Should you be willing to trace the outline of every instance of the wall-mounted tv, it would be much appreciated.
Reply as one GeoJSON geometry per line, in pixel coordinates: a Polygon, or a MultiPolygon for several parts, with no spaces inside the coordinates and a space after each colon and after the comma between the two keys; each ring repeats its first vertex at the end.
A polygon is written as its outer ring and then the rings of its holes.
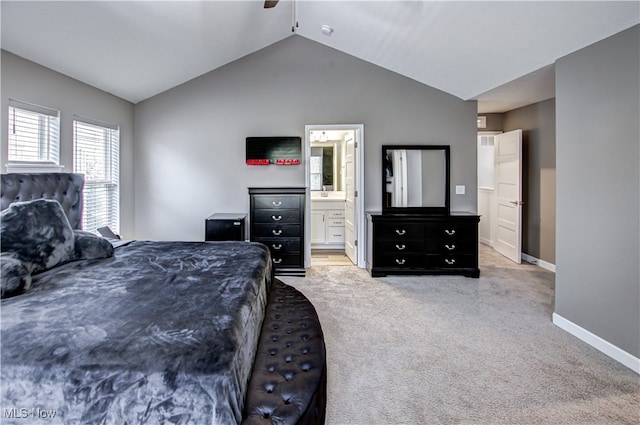
{"type": "Polygon", "coordinates": [[[271,137],[246,137],[246,165],[299,165],[301,162],[301,138],[293,136],[275,136],[271,137]]]}

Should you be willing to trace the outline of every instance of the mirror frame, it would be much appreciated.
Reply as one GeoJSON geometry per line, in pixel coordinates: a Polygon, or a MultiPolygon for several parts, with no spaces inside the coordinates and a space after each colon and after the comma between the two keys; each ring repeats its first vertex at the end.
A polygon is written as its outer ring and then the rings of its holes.
{"type": "Polygon", "coordinates": [[[382,185],[381,189],[382,195],[382,214],[419,214],[442,215],[450,215],[450,145],[382,145],[382,185]],[[443,151],[445,155],[445,199],[444,206],[399,207],[394,207],[387,205],[386,198],[386,173],[385,168],[386,154],[387,150],[396,150],[394,149],[415,150],[434,150],[443,151]]]}

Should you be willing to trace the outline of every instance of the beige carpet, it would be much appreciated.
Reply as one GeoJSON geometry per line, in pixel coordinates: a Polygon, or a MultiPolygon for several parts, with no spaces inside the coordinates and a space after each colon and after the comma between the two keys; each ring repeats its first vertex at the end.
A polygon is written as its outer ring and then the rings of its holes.
{"type": "Polygon", "coordinates": [[[281,280],[297,288],[313,302],[322,323],[327,348],[328,376],[327,425],[392,424],[640,424],[640,379],[637,374],[553,325],[554,274],[535,266],[513,264],[487,247],[480,246],[481,279],[458,277],[389,277],[372,279],[366,271],[355,267],[311,266],[305,278],[282,276],[281,280]]]}

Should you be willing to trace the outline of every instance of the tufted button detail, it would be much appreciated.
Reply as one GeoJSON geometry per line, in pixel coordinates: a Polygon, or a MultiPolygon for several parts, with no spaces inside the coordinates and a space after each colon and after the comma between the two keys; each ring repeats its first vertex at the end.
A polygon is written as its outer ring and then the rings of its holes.
{"type": "Polygon", "coordinates": [[[321,326],[313,305],[298,290],[275,279],[270,292],[266,313],[245,401],[242,425],[265,424],[292,425],[302,424],[315,425],[324,424],[326,405],[326,361],[324,341],[321,326]]]}
{"type": "Polygon", "coordinates": [[[11,173],[1,175],[0,210],[6,209],[11,203],[43,198],[57,200],[62,206],[72,227],[79,230],[82,226],[82,213],[84,178],[83,174],[71,173],[11,173]]]}

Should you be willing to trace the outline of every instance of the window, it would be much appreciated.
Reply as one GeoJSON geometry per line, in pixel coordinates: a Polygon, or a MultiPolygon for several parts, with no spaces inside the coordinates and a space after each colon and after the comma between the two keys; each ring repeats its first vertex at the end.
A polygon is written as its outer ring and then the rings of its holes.
{"type": "Polygon", "coordinates": [[[59,111],[16,101],[10,99],[9,103],[8,128],[8,161],[47,165],[59,165],[59,111]]]}
{"type": "Polygon", "coordinates": [[[93,122],[84,118],[76,118],[73,122],[74,162],[74,172],[85,174],[83,229],[93,231],[104,226],[109,226],[115,233],[119,233],[119,130],[117,126],[93,122]]]}

